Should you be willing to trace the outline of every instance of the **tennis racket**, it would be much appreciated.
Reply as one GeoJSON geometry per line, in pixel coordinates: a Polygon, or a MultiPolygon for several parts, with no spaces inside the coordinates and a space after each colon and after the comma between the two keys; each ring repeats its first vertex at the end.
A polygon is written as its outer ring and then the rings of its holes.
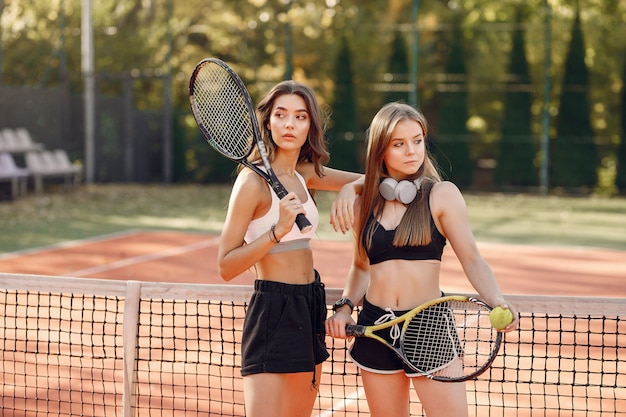
{"type": "MultiPolygon", "coordinates": [[[[189,87],[189,96],[192,110],[195,120],[208,143],[218,152],[230,160],[242,164],[251,169],[267,181],[280,199],[286,196],[288,192],[275,175],[268,158],[266,147],[262,140],[253,104],[249,94],[244,84],[238,75],[223,61],[216,58],[207,58],[197,64],[191,76],[189,87]],[[259,151],[265,171],[246,160],[256,145],[259,151]]],[[[308,232],[312,226],[308,219],[301,212],[296,219],[296,223],[302,232],[308,232]]]]}
{"type": "Polygon", "coordinates": [[[414,371],[434,380],[449,382],[458,382],[472,379],[486,371],[497,355],[502,339],[502,334],[492,327],[489,318],[491,307],[482,301],[475,298],[457,295],[451,295],[432,300],[413,309],[403,315],[381,324],[369,326],[355,325],[346,326],[346,335],[372,338],[388,346],[414,371]],[[400,336],[392,345],[377,333],[396,325],[401,327],[400,336]]]}

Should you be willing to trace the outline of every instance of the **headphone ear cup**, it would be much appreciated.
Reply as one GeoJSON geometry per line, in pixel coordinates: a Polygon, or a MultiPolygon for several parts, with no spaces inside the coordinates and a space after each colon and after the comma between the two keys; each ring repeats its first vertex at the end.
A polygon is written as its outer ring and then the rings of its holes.
{"type": "Polygon", "coordinates": [[[404,204],[408,204],[412,202],[415,198],[417,194],[417,187],[412,181],[402,180],[395,188],[395,198],[399,201],[404,204]]]}
{"type": "Polygon", "coordinates": [[[397,183],[393,178],[388,177],[381,182],[379,186],[379,192],[386,200],[391,201],[396,199],[396,192],[395,190],[397,183]]]}

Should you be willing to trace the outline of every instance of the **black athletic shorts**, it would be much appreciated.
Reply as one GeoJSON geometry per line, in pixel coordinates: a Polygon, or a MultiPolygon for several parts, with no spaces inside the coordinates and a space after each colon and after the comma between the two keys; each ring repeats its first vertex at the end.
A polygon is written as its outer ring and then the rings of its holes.
{"type": "MultiPolygon", "coordinates": [[[[356,337],[350,349],[350,355],[353,361],[358,367],[371,372],[382,374],[389,374],[403,372],[410,377],[424,375],[420,372],[417,372],[403,362],[392,349],[376,340],[365,337],[356,337]]],[[[391,313],[386,310],[374,305],[364,299],[363,306],[357,321],[358,325],[371,326],[382,317],[391,313]]],[[[440,368],[446,366],[457,357],[463,353],[457,338],[453,337],[452,339],[448,339],[452,347],[459,355],[451,355],[445,364],[438,363],[430,365],[429,358],[423,358],[422,369],[432,370],[434,366],[440,368]]],[[[445,334],[456,331],[452,315],[446,318],[442,316],[441,325],[431,329],[432,332],[445,334]]],[[[399,340],[393,341],[392,332],[393,327],[375,332],[395,347],[399,346],[399,340]]],[[[393,310],[393,316],[398,317],[410,310],[393,310]]],[[[397,337],[403,323],[399,323],[397,330],[397,337]]]]}
{"type": "Polygon", "coordinates": [[[296,285],[264,280],[255,280],[255,290],[251,298],[244,323],[242,342],[242,363],[241,372],[243,376],[259,373],[290,373],[314,371],[316,365],[326,360],[329,356],[325,343],[325,334],[324,323],[327,313],[324,285],[320,281],[319,274],[315,271],[316,279],[312,284],[296,285]]]}

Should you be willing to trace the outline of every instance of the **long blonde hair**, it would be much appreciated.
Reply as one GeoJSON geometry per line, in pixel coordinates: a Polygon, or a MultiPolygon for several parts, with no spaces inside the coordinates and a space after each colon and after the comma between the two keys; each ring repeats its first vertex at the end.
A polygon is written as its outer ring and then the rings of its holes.
{"type": "MultiPolygon", "coordinates": [[[[427,140],[428,126],[424,114],[407,104],[399,102],[393,102],[387,104],[380,109],[374,117],[367,132],[367,153],[365,175],[360,216],[356,225],[355,231],[358,235],[357,243],[360,254],[365,255],[364,236],[366,246],[371,246],[372,237],[377,226],[377,222],[372,222],[366,231],[365,226],[372,215],[376,218],[380,218],[386,200],[379,194],[379,183],[389,175],[383,160],[383,156],[391,141],[392,133],[399,122],[406,120],[411,120],[419,123],[423,130],[425,141],[427,140]]],[[[406,179],[411,180],[421,178],[421,188],[413,202],[409,204],[406,211],[397,228],[393,244],[397,246],[418,246],[430,243],[432,230],[429,200],[430,191],[435,183],[442,181],[437,168],[426,147],[424,162],[415,175],[406,179]]]]}

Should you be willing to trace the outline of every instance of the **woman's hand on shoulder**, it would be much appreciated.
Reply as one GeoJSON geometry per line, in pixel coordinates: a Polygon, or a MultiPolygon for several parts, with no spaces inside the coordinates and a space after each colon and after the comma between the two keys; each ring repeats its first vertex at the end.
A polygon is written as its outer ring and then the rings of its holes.
{"type": "Polygon", "coordinates": [[[355,218],[354,211],[354,206],[357,199],[362,190],[364,181],[364,175],[362,174],[345,171],[327,167],[323,167],[323,175],[319,176],[315,171],[313,163],[308,162],[299,162],[296,168],[305,181],[309,189],[328,191],[335,191],[337,194],[330,210],[330,223],[336,232],[340,230],[344,234],[349,231],[355,218]]]}
{"type": "Polygon", "coordinates": [[[330,223],[335,231],[335,232],[340,231],[344,234],[350,230],[355,220],[355,207],[359,205],[360,199],[355,189],[351,184],[347,184],[338,192],[331,206],[330,213],[330,223]]]}
{"type": "Polygon", "coordinates": [[[361,201],[360,196],[363,190],[364,176],[359,175],[356,179],[343,185],[338,192],[332,204],[330,214],[330,223],[335,231],[340,231],[344,234],[350,230],[353,225],[356,218],[357,207],[361,201]]]}

